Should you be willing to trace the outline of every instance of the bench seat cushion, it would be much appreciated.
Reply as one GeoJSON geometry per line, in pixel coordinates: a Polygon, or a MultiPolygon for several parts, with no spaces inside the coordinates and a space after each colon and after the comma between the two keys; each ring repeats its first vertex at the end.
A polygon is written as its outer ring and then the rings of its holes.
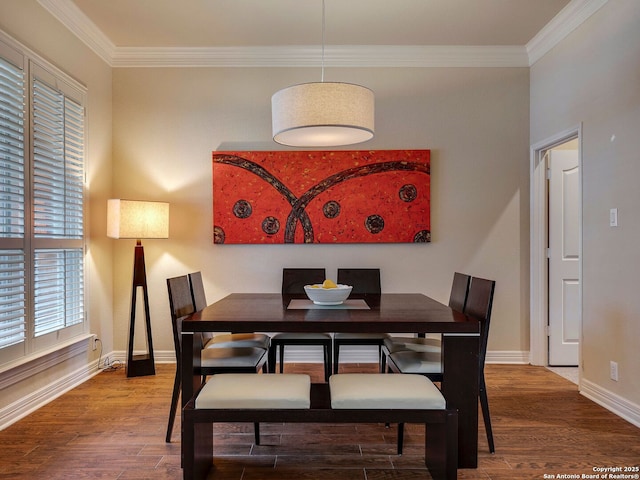
{"type": "Polygon", "coordinates": [[[331,407],[335,409],[446,409],[446,404],[444,397],[435,385],[427,378],[421,375],[399,374],[350,374],[334,374],[330,378],[331,407]]]}
{"type": "Polygon", "coordinates": [[[406,351],[429,352],[440,353],[442,349],[442,343],[440,338],[435,338],[429,337],[425,338],[409,337],[395,337],[389,336],[384,341],[384,345],[387,349],[389,353],[394,353],[400,351],[406,351]]]}
{"type": "Polygon", "coordinates": [[[201,352],[201,366],[206,369],[227,368],[253,368],[258,366],[266,354],[266,350],[261,348],[253,347],[241,347],[227,348],[222,347],[218,348],[204,348],[201,352]]]}
{"type": "Polygon", "coordinates": [[[252,347],[268,349],[270,344],[270,338],[268,335],[259,333],[228,333],[226,334],[215,334],[205,343],[204,348],[227,348],[252,347]]]}
{"type": "Polygon", "coordinates": [[[427,352],[423,352],[406,350],[404,351],[398,351],[389,355],[390,362],[394,363],[400,371],[406,374],[443,374],[442,361],[442,357],[441,353],[427,352]]]}
{"type": "Polygon", "coordinates": [[[241,373],[239,374],[216,374],[209,379],[196,398],[195,405],[196,409],[305,409],[310,408],[310,376],[303,374],[261,374],[241,373]]]}

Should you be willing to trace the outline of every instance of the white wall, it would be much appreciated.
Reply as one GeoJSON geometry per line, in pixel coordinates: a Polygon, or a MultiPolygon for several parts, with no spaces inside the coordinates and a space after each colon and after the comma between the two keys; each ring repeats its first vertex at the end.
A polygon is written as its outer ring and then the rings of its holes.
{"type": "Polygon", "coordinates": [[[637,184],[640,174],[640,4],[635,0],[613,0],[606,5],[531,68],[531,144],[536,143],[582,123],[583,197],[583,309],[582,368],[583,390],[603,403],[615,404],[621,410],[629,409],[638,421],[640,408],[640,350],[637,345],[640,334],[640,298],[638,294],[640,257],[638,242],[640,235],[640,189],[637,184]],[[619,225],[616,229],[609,227],[609,208],[619,208],[619,225]],[[616,361],[619,365],[619,382],[609,380],[609,361],[616,361]]]}
{"type": "MultiPolygon", "coordinates": [[[[113,350],[111,242],[105,238],[105,220],[106,200],[109,196],[112,182],[111,156],[111,91],[112,85],[111,68],[103,62],[72,34],[33,0],[1,0],[0,5],[0,29],[83,84],[88,88],[88,126],[87,177],[89,208],[88,232],[91,240],[87,261],[87,297],[91,332],[103,339],[105,352],[113,350]]],[[[36,406],[41,399],[53,394],[55,388],[63,389],[90,373],[90,364],[97,360],[97,351],[74,350],[69,358],[32,377],[27,373],[14,376],[15,372],[8,372],[0,377],[0,381],[5,382],[0,397],[0,421],[5,417],[19,416],[30,408],[30,401],[36,406]]]]}
{"type": "MultiPolygon", "coordinates": [[[[282,266],[324,266],[333,277],[338,266],[380,266],[385,292],[424,292],[446,302],[454,270],[497,280],[497,286],[489,350],[528,352],[528,160],[529,76],[527,68],[464,69],[460,68],[331,69],[328,80],[350,81],[368,86],[376,93],[376,137],[371,141],[351,148],[376,149],[432,149],[432,244],[290,245],[214,245],[212,241],[211,154],[215,149],[268,150],[280,149],[271,139],[270,95],[284,86],[315,79],[318,69],[253,68],[119,68],[114,70],[113,105],[113,194],[117,197],[170,201],[170,239],[144,241],[150,292],[155,350],[172,350],[165,278],[201,269],[209,300],[215,300],[231,292],[277,292],[280,288],[282,266]]],[[[114,251],[114,315],[115,349],[125,350],[133,241],[118,241],[114,251]]]]}

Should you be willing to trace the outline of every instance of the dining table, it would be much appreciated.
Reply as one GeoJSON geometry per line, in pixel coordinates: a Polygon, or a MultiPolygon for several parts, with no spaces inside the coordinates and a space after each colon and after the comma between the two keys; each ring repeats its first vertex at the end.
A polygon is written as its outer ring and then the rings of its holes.
{"type": "Polygon", "coordinates": [[[478,450],[478,385],[480,322],[422,293],[389,293],[353,295],[340,305],[316,305],[303,295],[289,295],[277,293],[233,293],[184,318],[182,325],[182,407],[196,394],[203,381],[199,371],[202,345],[198,334],[205,332],[317,332],[426,334],[433,333],[442,334],[443,376],[441,390],[448,405],[458,409],[458,468],[477,468],[478,450]]]}

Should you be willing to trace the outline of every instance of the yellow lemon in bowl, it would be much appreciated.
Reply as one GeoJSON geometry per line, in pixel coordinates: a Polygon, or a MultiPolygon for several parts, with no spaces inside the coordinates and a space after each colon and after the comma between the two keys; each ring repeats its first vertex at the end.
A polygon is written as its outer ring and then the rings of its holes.
{"type": "Polygon", "coordinates": [[[327,279],[323,282],[322,287],[322,288],[329,289],[331,289],[338,288],[337,284],[331,280],[329,279],[327,279]]]}

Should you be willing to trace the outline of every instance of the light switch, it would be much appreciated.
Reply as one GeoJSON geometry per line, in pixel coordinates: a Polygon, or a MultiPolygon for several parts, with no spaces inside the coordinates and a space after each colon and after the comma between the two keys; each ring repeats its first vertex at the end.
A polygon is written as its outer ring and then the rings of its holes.
{"type": "Polygon", "coordinates": [[[618,226],[618,210],[617,208],[613,208],[611,209],[610,210],[610,227],[614,227],[618,226]]]}

